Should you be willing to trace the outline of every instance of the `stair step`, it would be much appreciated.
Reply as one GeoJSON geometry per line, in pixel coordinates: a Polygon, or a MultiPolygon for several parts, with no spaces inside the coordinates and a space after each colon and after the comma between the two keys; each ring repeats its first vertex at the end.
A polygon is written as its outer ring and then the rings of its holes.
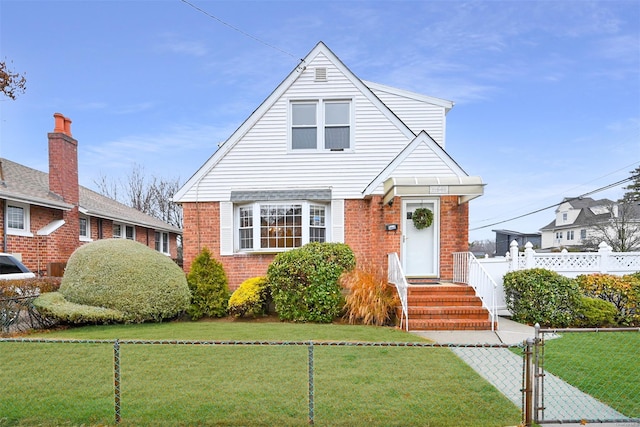
{"type": "Polygon", "coordinates": [[[429,330],[433,331],[442,330],[491,330],[491,320],[470,320],[446,319],[435,320],[413,319],[409,318],[409,330],[429,330]]]}
{"type": "Polygon", "coordinates": [[[453,319],[476,320],[484,320],[488,319],[488,313],[483,307],[415,307],[411,306],[408,308],[409,318],[412,319],[453,319]]]}
{"type": "Polygon", "coordinates": [[[436,296],[426,295],[408,296],[408,302],[410,306],[429,306],[433,307],[444,306],[474,306],[478,307],[482,306],[482,302],[477,296],[444,295],[436,296]]]}

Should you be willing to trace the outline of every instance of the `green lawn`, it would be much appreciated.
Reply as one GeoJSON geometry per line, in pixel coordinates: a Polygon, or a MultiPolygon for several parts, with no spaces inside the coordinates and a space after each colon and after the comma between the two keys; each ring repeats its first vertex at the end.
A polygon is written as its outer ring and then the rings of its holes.
{"type": "Polygon", "coordinates": [[[640,418],[640,332],[609,332],[581,333],[561,333],[561,338],[545,340],[544,365],[545,370],[560,377],[577,388],[600,400],[630,418],[640,418]]]}
{"type": "MultiPolygon", "coordinates": [[[[215,346],[122,344],[120,357],[122,426],[243,426],[308,426],[308,346],[215,346]]],[[[520,409],[516,407],[447,349],[399,347],[342,347],[314,346],[314,419],[317,426],[500,426],[517,425],[521,419],[520,409]]],[[[0,426],[109,425],[114,424],[113,369],[113,344],[12,343],[0,342],[0,380],[3,386],[0,396],[0,426]]],[[[419,337],[391,328],[333,325],[234,322],[218,321],[88,327],[28,336],[61,339],[293,341],[306,340],[397,342],[420,342],[419,337]]]]}

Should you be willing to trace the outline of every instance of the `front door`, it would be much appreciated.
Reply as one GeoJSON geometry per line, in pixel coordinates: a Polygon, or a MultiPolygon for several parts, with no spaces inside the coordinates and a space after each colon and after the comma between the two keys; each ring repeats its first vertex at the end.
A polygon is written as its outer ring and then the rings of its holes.
{"type": "Polygon", "coordinates": [[[408,277],[439,277],[439,199],[423,199],[421,200],[403,200],[403,215],[402,256],[404,273],[408,277]],[[430,226],[420,229],[415,226],[413,219],[414,212],[420,208],[425,208],[430,210],[433,214],[433,221],[430,226]]]}

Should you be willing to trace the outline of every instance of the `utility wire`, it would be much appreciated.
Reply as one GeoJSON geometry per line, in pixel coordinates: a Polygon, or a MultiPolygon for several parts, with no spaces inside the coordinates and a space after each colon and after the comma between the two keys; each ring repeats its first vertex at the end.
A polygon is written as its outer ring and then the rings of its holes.
{"type": "MultiPolygon", "coordinates": [[[[277,51],[278,51],[295,59],[299,59],[296,56],[286,51],[268,43],[238,28],[228,23],[217,17],[202,9],[190,2],[186,0],[179,0],[186,4],[210,18],[211,18],[249,38],[277,51]]],[[[298,60],[303,61],[303,58],[298,60]]]]}
{"type": "Polygon", "coordinates": [[[574,201],[582,198],[617,186],[623,184],[623,183],[640,179],[640,175],[635,175],[619,181],[591,191],[578,196],[566,199],[561,202],[544,207],[521,215],[497,222],[479,227],[471,228],[470,231],[474,231],[493,226],[518,219],[541,212],[548,209],[558,206],[562,203],[574,201]]]}

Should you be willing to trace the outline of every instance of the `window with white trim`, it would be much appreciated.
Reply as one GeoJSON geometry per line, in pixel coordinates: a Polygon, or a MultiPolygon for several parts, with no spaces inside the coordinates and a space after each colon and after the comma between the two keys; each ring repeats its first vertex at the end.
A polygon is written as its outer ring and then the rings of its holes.
{"type": "Polygon", "coordinates": [[[280,251],[300,247],[309,242],[326,242],[328,237],[327,222],[329,209],[327,205],[304,201],[300,202],[258,202],[237,206],[236,211],[236,247],[241,251],[280,251]]]}
{"type": "Polygon", "coordinates": [[[568,232],[567,230],[567,240],[574,240],[574,232],[573,230],[569,230],[568,232]]]}
{"type": "Polygon", "coordinates": [[[585,229],[581,229],[580,232],[580,238],[582,239],[586,239],[587,237],[587,230],[585,229]]]}
{"type": "Polygon", "coordinates": [[[86,216],[80,214],[79,219],[79,234],[80,240],[89,240],[91,239],[90,232],[90,218],[86,216]]]}
{"type": "Polygon", "coordinates": [[[292,150],[321,150],[340,151],[352,149],[351,100],[310,100],[308,101],[291,101],[291,125],[290,146],[292,150]]]}
{"type": "Polygon", "coordinates": [[[169,233],[165,232],[155,231],[155,249],[160,252],[164,254],[170,254],[169,245],[169,233]]]}
{"type": "Polygon", "coordinates": [[[17,202],[7,201],[5,218],[8,234],[31,235],[30,228],[30,208],[28,204],[19,203],[17,202]]]}
{"type": "Polygon", "coordinates": [[[134,226],[116,223],[113,223],[113,238],[125,238],[131,240],[135,240],[135,228],[134,226]]]}

